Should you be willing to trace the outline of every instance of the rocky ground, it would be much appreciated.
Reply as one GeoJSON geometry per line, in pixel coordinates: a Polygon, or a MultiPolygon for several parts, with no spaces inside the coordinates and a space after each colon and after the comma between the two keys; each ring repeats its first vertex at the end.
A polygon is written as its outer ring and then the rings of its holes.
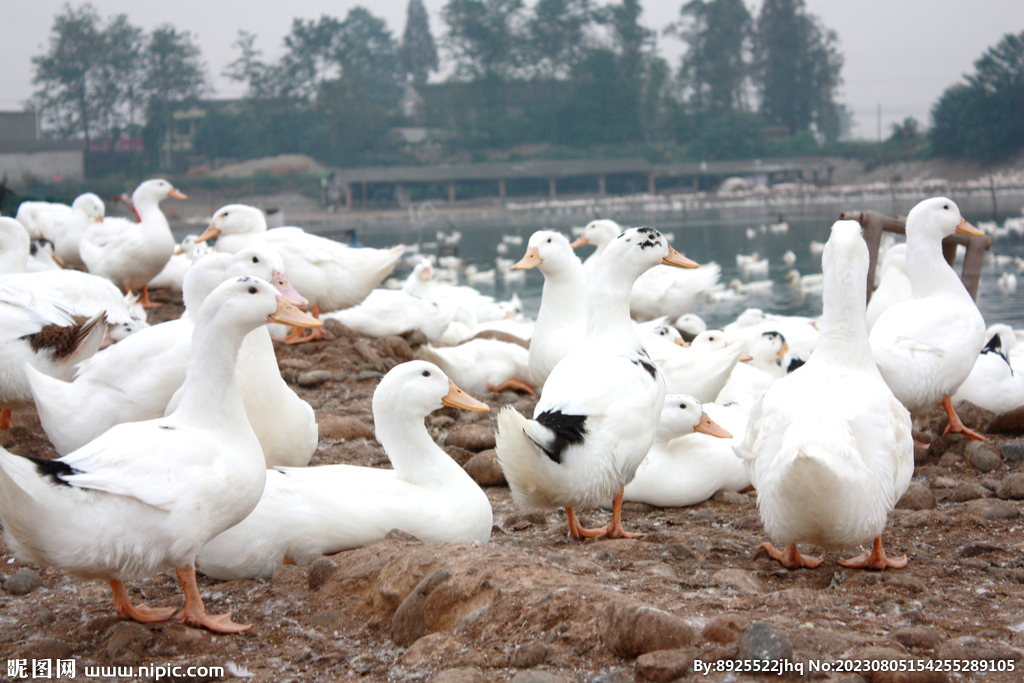
{"type": "MultiPolygon", "coordinates": [[[[396,681],[556,683],[617,683],[702,678],[713,682],[779,679],[778,675],[749,673],[758,659],[786,670],[785,678],[853,683],[888,681],[1019,681],[1024,667],[1024,419],[966,410],[967,425],[991,434],[991,444],[970,444],[959,438],[939,438],[929,451],[919,450],[914,482],[892,517],[885,537],[888,552],[909,557],[907,569],[882,572],[841,569],[832,553],[818,569],[786,570],[756,549],[764,539],[754,493],[719,492],[712,500],[684,510],[626,504],[626,528],[646,532],[644,539],[582,542],[567,540],[563,513],[518,511],[501,479],[492,453],[495,412],[509,402],[525,413],[532,410],[532,399],[509,392],[478,396],[492,406],[491,414],[442,409],[429,417],[426,425],[448,452],[482,483],[493,505],[495,525],[488,545],[425,544],[400,533],[368,547],[280,569],[270,581],[199,579],[203,597],[212,612],[230,611],[255,627],[242,635],[220,636],[172,622],[145,626],[116,618],[106,583],[82,583],[60,572],[19,563],[0,545],[0,655],[9,660],[75,659],[78,680],[91,665],[225,666],[256,681],[396,681]],[[923,669],[894,673],[881,668],[923,669]]],[[[329,341],[277,349],[283,375],[317,411],[321,438],[311,466],[341,462],[386,468],[388,459],[374,439],[370,400],[380,373],[415,354],[416,338],[369,340],[329,322],[329,341]]],[[[54,454],[33,413],[21,412],[0,443],[15,452],[47,457],[54,454]]],[[[162,606],[180,604],[181,595],[173,575],[161,575],[128,587],[134,600],[162,606]]],[[[177,316],[181,307],[168,303],[155,310],[154,321],[177,316]]],[[[585,524],[603,524],[607,513],[587,510],[585,524]]],[[[938,417],[926,422],[926,440],[942,427],[938,417]]],[[[0,680],[19,679],[8,666],[0,680]]]]}

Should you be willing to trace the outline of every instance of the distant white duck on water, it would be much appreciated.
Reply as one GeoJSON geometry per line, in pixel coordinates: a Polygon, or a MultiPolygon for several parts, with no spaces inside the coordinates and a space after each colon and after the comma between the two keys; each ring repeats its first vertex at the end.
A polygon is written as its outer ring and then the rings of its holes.
{"type": "Polygon", "coordinates": [[[676,252],[656,229],[633,227],[612,241],[598,260],[588,282],[586,338],[580,347],[569,354],[551,371],[531,420],[524,417],[509,405],[498,415],[497,458],[518,504],[529,507],[564,507],[567,513],[570,537],[632,538],[642,535],[623,531],[621,520],[622,492],[653,443],[665,393],[664,379],[641,344],[629,315],[629,290],[643,272],[661,263],[692,268],[698,265],[676,252]],[[612,523],[601,529],[584,529],[573,512],[576,507],[598,505],[613,498],[612,523]]]}
{"type": "Polygon", "coordinates": [[[914,467],[910,416],[883,380],[873,360],[865,323],[868,253],[858,222],[840,221],[835,224],[823,255],[825,277],[820,337],[813,354],[801,368],[774,383],[754,405],[743,442],[734,449],[745,462],[757,494],[758,506],[766,533],[773,542],[787,546],[783,552],[770,543],[761,544],[770,556],[788,567],[815,567],[824,560],[799,553],[797,543],[813,544],[828,550],[849,548],[873,542],[872,550],[852,559],[839,561],[842,566],[880,568],[906,566],[907,558],[886,558],[881,539],[888,515],[909,485],[914,467]]]}

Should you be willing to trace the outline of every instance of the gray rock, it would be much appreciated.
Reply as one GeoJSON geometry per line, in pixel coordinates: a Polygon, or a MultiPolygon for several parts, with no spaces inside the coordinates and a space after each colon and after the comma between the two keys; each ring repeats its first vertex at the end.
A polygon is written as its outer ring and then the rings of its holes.
{"type": "Polygon", "coordinates": [[[558,674],[542,671],[520,671],[515,674],[511,680],[511,683],[576,683],[574,679],[558,674]]]}
{"type": "Polygon", "coordinates": [[[619,668],[599,673],[594,677],[587,680],[587,683],[635,683],[635,677],[631,669],[619,668]]]}
{"type": "Polygon", "coordinates": [[[489,449],[480,452],[473,456],[464,466],[465,470],[475,482],[481,486],[505,486],[507,482],[499,464],[495,449],[489,449]]]}
{"type": "Polygon", "coordinates": [[[518,648],[509,655],[509,662],[512,667],[519,669],[529,669],[540,665],[548,661],[554,653],[554,649],[543,643],[536,642],[530,643],[518,648]]]}
{"type": "Polygon", "coordinates": [[[42,578],[38,573],[30,569],[23,568],[3,581],[3,589],[7,592],[13,595],[23,595],[27,594],[33,590],[42,586],[42,578]]]}
{"type": "Polygon", "coordinates": [[[988,472],[996,469],[1002,465],[1002,457],[997,447],[990,443],[978,441],[973,441],[965,447],[965,460],[981,472],[988,472]]]}
{"type": "Polygon", "coordinates": [[[115,662],[126,662],[138,660],[142,655],[154,636],[150,630],[141,624],[133,622],[121,622],[111,627],[107,632],[108,640],[106,651],[109,658],[115,662]]]}
{"type": "Polygon", "coordinates": [[[603,642],[613,653],[625,657],[633,657],[658,650],[674,649],[690,645],[694,641],[695,631],[680,617],[651,606],[622,600],[616,600],[606,605],[598,618],[598,631],[603,642]]]}
{"type": "Polygon", "coordinates": [[[461,667],[459,668],[449,669],[440,673],[431,680],[431,683],[485,683],[485,679],[482,673],[478,669],[470,667],[461,667]]]}
{"type": "Polygon", "coordinates": [[[421,581],[403,601],[399,606],[392,619],[392,639],[400,646],[407,647],[429,633],[425,620],[425,606],[427,597],[437,586],[451,578],[451,572],[446,569],[439,569],[421,581]]]}
{"type": "Polygon", "coordinates": [[[359,372],[356,376],[356,381],[362,381],[374,379],[380,379],[384,377],[384,373],[376,370],[364,370],[359,372]]]}
{"type": "Polygon", "coordinates": [[[743,618],[736,615],[723,615],[711,619],[706,624],[702,633],[704,639],[718,643],[728,643],[736,641],[749,624],[749,620],[743,618]]]}
{"type": "Polygon", "coordinates": [[[669,683],[685,676],[692,667],[696,652],[692,650],[674,649],[672,650],[662,650],[644,654],[637,658],[636,665],[636,672],[642,679],[656,683],[669,683]]]}
{"type": "Polygon", "coordinates": [[[949,500],[953,502],[965,502],[988,497],[992,494],[986,488],[977,483],[971,482],[962,484],[953,490],[952,494],[949,500]]]}
{"type": "Polygon", "coordinates": [[[1012,503],[1006,500],[995,499],[990,498],[968,501],[965,505],[967,512],[990,520],[1011,519],[1016,519],[1020,513],[1017,507],[1012,503]]]}
{"type": "Polygon", "coordinates": [[[961,660],[1011,660],[1017,663],[1018,670],[1024,658],[1024,650],[1018,649],[999,642],[987,640],[972,636],[965,636],[948,641],[940,646],[936,654],[936,659],[961,660]]]}
{"type": "Polygon", "coordinates": [[[317,591],[325,584],[327,580],[338,568],[336,563],[326,557],[319,557],[313,561],[309,568],[308,584],[311,591],[317,591]]]}
{"type": "Polygon", "coordinates": [[[921,649],[934,650],[941,642],[941,635],[933,629],[921,626],[923,627],[912,627],[898,630],[892,634],[893,638],[903,646],[909,649],[921,649]]]}
{"type": "Polygon", "coordinates": [[[928,487],[920,484],[912,483],[897,504],[895,508],[913,510],[920,510],[935,509],[937,505],[936,497],[928,487]]]}
{"type": "Polygon", "coordinates": [[[74,651],[71,645],[63,641],[50,638],[40,638],[29,642],[17,653],[16,658],[23,659],[66,659],[71,657],[74,651]]]}
{"type": "Polygon", "coordinates": [[[310,361],[301,359],[291,358],[283,358],[278,360],[278,364],[280,368],[286,368],[301,371],[309,370],[314,365],[310,361]]]}
{"type": "Polygon", "coordinates": [[[1008,475],[1001,481],[996,490],[996,495],[1001,499],[1021,500],[1024,499],[1024,473],[1013,473],[1008,475]]]}
{"type": "Polygon", "coordinates": [[[459,426],[449,433],[444,445],[455,446],[476,452],[495,448],[495,431],[491,423],[473,423],[459,426]]]}
{"type": "Polygon", "coordinates": [[[926,584],[920,579],[909,575],[897,574],[886,574],[884,582],[886,586],[903,589],[913,593],[923,593],[926,589],[926,584]]]}
{"type": "Polygon", "coordinates": [[[346,662],[352,670],[361,675],[364,675],[375,672],[382,672],[387,669],[387,665],[377,657],[370,653],[358,653],[346,656],[346,662]]]}
{"type": "Polygon", "coordinates": [[[1024,458],[1024,442],[1010,442],[1012,443],[1003,444],[1000,450],[1002,457],[1009,462],[1021,462],[1024,458]]]}
{"type": "Polygon", "coordinates": [[[310,370],[299,373],[296,382],[301,386],[308,387],[317,386],[333,378],[333,374],[327,370],[310,370]]]}
{"type": "Polygon", "coordinates": [[[940,436],[932,441],[928,449],[928,461],[935,461],[939,459],[944,455],[948,453],[962,455],[970,441],[969,437],[962,434],[952,433],[940,436]]]}
{"type": "Polygon", "coordinates": [[[748,571],[736,568],[727,568],[719,571],[712,575],[711,579],[713,584],[736,591],[742,594],[760,594],[765,591],[765,587],[762,581],[752,573],[748,571]]]}
{"type": "Polygon", "coordinates": [[[737,660],[763,660],[767,661],[784,660],[792,660],[793,648],[789,638],[783,630],[767,622],[754,622],[740,635],[737,645],[737,660]]]}
{"type": "Polygon", "coordinates": [[[317,419],[319,437],[336,440],[351,440],[361,438],[373,439],[374,435],[374,427],[354,416],[339,416],[327,413],[319,413],[317,419]]]}

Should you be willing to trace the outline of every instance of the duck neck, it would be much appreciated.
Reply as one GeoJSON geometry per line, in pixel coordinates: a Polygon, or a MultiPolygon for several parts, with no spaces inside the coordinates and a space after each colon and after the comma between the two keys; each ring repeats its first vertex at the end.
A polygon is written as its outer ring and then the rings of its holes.
{"type": "Polygon", "coordinates": [[[244,407],[235,375],[237,359],[245,333],[237,328],[219,325],[214,320],[212,324],[197,324],[193,331],[190,355],[180,403],[173,415],[190,424],[214,428],[240,420],[248,424],[244,407]]]}
{"type": "Polygon", "coordinates": [[[941,241],[919,233],[908,233],[906,262],[908,275],[911,283],[912,297],[923,298],[939,294],[970,298],[969,294],[958,276],[943,256],[941,241]]]}
{"type": "Polygon", "coordinates": [[[133,203],[138,214],[141,223],[156,229],[164,228],[170,234],[169,225],[165,216],[159,206],[159,201],[146,196],[139,201],[133,203]]]}
{"type": "Polygon", "coordinates": [[[866,323],[866,262],[863,268],[854,267],[831,269],[824,279],[822,294],[823,313],[819,321],[819,336],[815,346],[815,355],[841,360],[845,363],[861,366],[874,366],[866,323]]]}
{"type": "Polygon", "coordinates": [[[585,322],[586,308],[583,304],[587,296],[587,279],[581,263],[577,262],[569,267],[550,274],[545,274],[540,310],[538,311],[536,325],[541,328],[578,324],[581,333],[585,322]]]}
{"type": "Polygon", "coordinates": [[[627,271],[600,260],[590,278],[587,290],[587,313],[586,332],[588,342],[595,341],[620,347],[625,340],[630,340],[632,346],[640,346],[630,315],[630,301],[632,288],[640,273],[627,271]]]}
{"type": "Polygon", "coordinates": [[[374,410],[376,437],[384,449],[399,479],[418,486],[440,487],[452,481],[453,473],[463,471],[431,438],[424,424],[424,416],[414,417],[403,411],[395,404],[374,410]]]}

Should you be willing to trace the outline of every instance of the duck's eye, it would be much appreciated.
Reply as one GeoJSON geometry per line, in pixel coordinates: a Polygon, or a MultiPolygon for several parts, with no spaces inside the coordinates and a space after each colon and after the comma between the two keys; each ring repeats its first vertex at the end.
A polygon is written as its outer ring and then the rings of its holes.
{"type": "Polygon", "coordinates": [[[422,374],[422,376],[426,377],[430,377],[431,375],[430,371],[426,370],[424,370],[422,374]]]}
{"type": "Polygon", "coordinates": [[[680,409],[686,410],[688,408],[687,404],[683,403],[682,403],[679,405],[680,409]]]}
{"type": "Polygon", "coordinates": [[[258,291],[256,287],[254,286],[250,286],[247,291],[251,294],[256,294],[258,291]]]}
{"type": "Polygon", "coordinates": [[[553,239],[549,238],[547,240],[548,243],[551,243],[553,239]]]}
{"type": "Polygon", "coordinates": [[[947,210],[950,208],[948,204],[946,206],[945,204],[943,208],[947,210]]]}
{"type": "Polygon", "coordinates": [[[258,257],[253,256],[252,261],[255,265],[255,263],[259,263],[259,261],[258,257]]]}

